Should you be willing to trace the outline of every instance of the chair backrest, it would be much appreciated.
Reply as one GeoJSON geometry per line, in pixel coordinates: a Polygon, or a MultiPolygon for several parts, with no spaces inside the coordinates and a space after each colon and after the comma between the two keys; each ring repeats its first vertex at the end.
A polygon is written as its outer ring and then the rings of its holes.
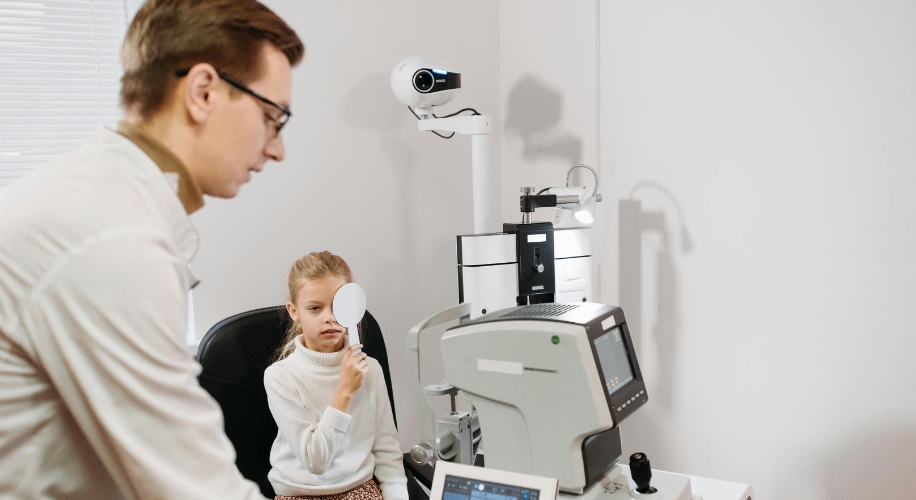
{"type": "MultiPolygon", "coordinates": [[[[265,496],[274,498],[274,491],[266,477],[271,468],[269,458],[272,444],[277,434],[277,427],[269,410],[262,377],[284,339],[290,320],[284,305],[249,311],[224,319],[212,327],[202,339],[198,349],[197,359],[202,366],[199,382],[214,398],[222,408],[226,433],[235,448],[237,456],[236,463],[243,476],[257,483],[265,496]]],[[[393,412],[394,406],[387,352],[379,324],[367,311],[360,325],[363,351],[378,361],[383,371],[393,412]]]]}

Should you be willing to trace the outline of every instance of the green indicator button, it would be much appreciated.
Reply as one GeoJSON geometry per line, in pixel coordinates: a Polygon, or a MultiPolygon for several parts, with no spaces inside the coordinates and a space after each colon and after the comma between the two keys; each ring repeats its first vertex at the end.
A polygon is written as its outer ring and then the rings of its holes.
{"type": "Polygon", "coordinates": [[[560,339],[557,335],[553,335],[551,338],[551,342],[555,345],[559,344],[560,340],[560,339]]]}

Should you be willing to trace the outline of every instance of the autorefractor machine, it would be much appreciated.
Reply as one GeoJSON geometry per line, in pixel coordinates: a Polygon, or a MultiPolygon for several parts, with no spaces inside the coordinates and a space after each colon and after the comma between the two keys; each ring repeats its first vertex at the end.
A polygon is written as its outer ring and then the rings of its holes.
{"type": "MultiPolygon", "coordinates": [[[[559,479],[560,495],[590,499],[613,494],[618,488],[628,498],[628,489],[619,482],[621,446],[618,424],[647,402],[648,397],[622,309],[612,306],[593,303],[547,303],[515,307],[492,312],[448,329],[442,337],[441,348],[447,382],[415,390],[420,408],[421,443],[411,449],[411,458],[419,463],[437,458],[472,464],[481,436],[485,436],[485,467],[559,479]],[[427,395],[456,395],[459,390],[476,411],[476,415],[453,411],[439,421],[439,435],[435,435],[433,410],[427,395]]],[[[470,304],[465,303],[435,314],[412,330],[409,342],[417,339],[428,328],[470,315],[470,304]]],[[[666,498],[690,500],[688,479],[666,489],[678,490],[666,498]]]]}

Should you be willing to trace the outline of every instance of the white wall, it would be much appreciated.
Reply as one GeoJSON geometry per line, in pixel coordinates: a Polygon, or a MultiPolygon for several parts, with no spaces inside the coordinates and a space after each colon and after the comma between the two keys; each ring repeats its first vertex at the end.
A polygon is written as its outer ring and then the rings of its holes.
{"type": "MultiPolygon", "coordinates": [[[[622,259],[620,272],[606,268],[603,286],[619,288],[619,300],[638,325],[639,352],[649,386],[650,404],[621,425],[627,450],[646,450],[656,468],[753,483],[760,498],[799,499],[910,498],[916,490],[916,340],[913,317],[916,301],[916,196],[916,4],[908,1],[809,1],[733,2],[708,0],[699,2],[603,2],[601,15],[603,171],[616,199],[641,200],[641,217],[623,217],[643,246],[640,255],[620,257],[615,252],[632,248],[634,239],[605,247],[605,263],[622,259]]],[[[617,237],[616,217],[609,233],[617,237]]]]}
{"type": "MultiPolygon", "coordinates": [[[[555,0],[501,0],[499,4],[500,98],[500,111],[497,122],[504,134],[501,158],[502,189],[501,194],[501,215],[504,222],[521,222],[518,202],[521,186],[533,186],[539,189],[551,186],[563,186],[567,170],[576,163],[584,163],[597,168],[596,110],[596,78],[595,35],[597,27],[594,2],[559,2],[555,0]]],[[[551,220],[553,209],[540,209],[535,215],[535,220],[551,220]]],[[[590,187],[595,183],[588,172],[582,178],[590,187]]]]}
{"type": "MultiPolygon", "coordinates": [[[[485,1],[460,2],[412,1],[387,2],[355,1],[314,2],[271,0],[266,2],[298,32],[306,45],[305,61],[293,72],[293,117],[283,132],[287,153],[285,162],[269,165],[231,201],[208,198],[206,208],[191,216],[203,240],[192,267],[202,282],[194,291],[198,336],[221,319],[239,312],[286,302],[286,273],[294,260],[311,251],[328,250],[343,256],[353,268],[355,280],[367,290],[369,308],[386,336],[402,442],[406,447],[417,442],[416,413],[408,393],[405,332],[430,313],[458,303],[454,235],[472,232],[470,142],[468,136],[445,140],[417,131],[416,120],[393,96],[388,77],[398,61],[415,53],[437,54],[463,73],[463,91],[446,109],[474,106],[483,111],[498,109],[497,4],[485,1]]],[[[496,131],[492,150],[498,158],[500,131],[496,131]]]]}

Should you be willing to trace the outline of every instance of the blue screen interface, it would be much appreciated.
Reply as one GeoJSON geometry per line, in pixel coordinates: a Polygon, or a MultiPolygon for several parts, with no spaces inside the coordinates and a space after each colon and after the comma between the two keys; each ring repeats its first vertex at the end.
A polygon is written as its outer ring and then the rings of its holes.
{"type": "Polygon", "coordinates": [[[612,394],[634,378],[627,351],[619,326],[597,338],[593,342],[604,377],[607,394],[612,394]]]}
{"type": "Polygon", "coordinates": [[[471,479],[457,476],[446,475],[443,491],[443,500],[539,500],[539,490],[471,479]]]}

